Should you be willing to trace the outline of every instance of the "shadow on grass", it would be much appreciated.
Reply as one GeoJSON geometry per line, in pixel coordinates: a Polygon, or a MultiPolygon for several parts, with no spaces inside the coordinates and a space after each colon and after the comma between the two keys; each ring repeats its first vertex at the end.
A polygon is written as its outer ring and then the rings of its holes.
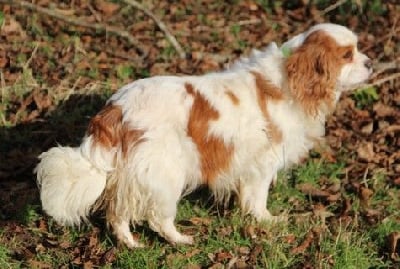
{"type": "Polygon", "coordinates": [[[63,102],[45,116],[32,122],[20,124],[13,127],[0,127],[0,222],[21,221],[21,215],[28,205],[40,205],[39,193],[36,183],[36,177],[32,172],[38,161],[37,156],[42,152],[58,144],[62,145],[75,146],[79,144],[85,132],[90,117],[97,113],[105,103],[106,97],[103,95],[71,95],[69,99],[63,102]]]}

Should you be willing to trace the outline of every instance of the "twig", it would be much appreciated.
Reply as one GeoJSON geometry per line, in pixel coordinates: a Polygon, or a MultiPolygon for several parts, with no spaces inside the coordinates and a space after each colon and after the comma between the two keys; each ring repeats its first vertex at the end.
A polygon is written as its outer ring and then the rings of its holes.
{"type": "Polygon", "coordinates": [[[140,42],[132,36],[129,32],[125,31],[113,26],[110,26],[98,23],[93,23],[81,20],[79,18],[72,16],[66,16],[57,11],[42,7],[23,0],[0,0],[0,3],[7,3],[13,5],[17,5],[21,7],[26,8],[55,18],[76,26],[80,26],[82,27],[95,29],[97,31],[102,32],[109,33],[125,38],[130,43],[137,48],[140,53],[146,54],[144,49],[141,46],[140,42]]]}
{"type": "MultiPolygon", "coordinates": [[[[386,82],[394,80],[400,78],[400,72],[399,72],[377,80],[375,82],[361,85],[361,87],[366,88],[369,87],[379,86],[385,83],[386,82]]],[[[361,88],[360,87],[356,87],[359,88],[361,88]]]]}
{"type": "Polygon", "coordinates": [[[381,42],[387,40],[385,39],[390,39],[392,36],[398,34],[396,33],[400,33],[400,28],[396,28],[398,29],[395,29],[389,33],[383,36],[377,38],[368,46],[363,48],[363,51],[367,51],[372,48],[378,45],[380,45],[381,42]]]}
{"type": "Polygon", "coordinates": [[[375,81],[375,82],[368,84],[367,83],[367,87],[370,86],[379,86],[385,83],[386,82],[394,80],[400,78],[400,72],[398,72],[383,78],[375,81]]]}
{"type": "Polygon", "coordinates": [[[340,6],[340,5],[344,4],[347,0],[340,0],[335,3],[329,6],[319,13],[320,18],[321,17],[334,10],[340,6]]]}
{"type": "Polygon", "coordinates": [[[375,77],[380,74],[383,73],[388,70],[393,69],[399,69],[400,67],[400,62],[398,61],[394,61],[390,62],[382,62],[374,64],[373,69],[375,70],[374,73],[374,77],[375,77]]]}
{"type": "Polygon", "coordinates": [[[33,51],[31,54],[30,58],[27,60],[23,67],[24,70],[28,68],[32,60],[35,56],[39,47],[39,43],[36,43],[33,51]]]}
{"type": "Polygon", "coordinates": [[[339,0],[333,4],[329,6],[323,10],[315,14],[315,16],[310,20],[308,20],[308,22],[302,25],[304,26],[300,28],[294,33],[304,32],[307,29],[317,21],[322,18],[328,13],[334,10],[346,2],[348,0],[339,0]]]}
{"type": "Polygon", "coordinates": [[[141,4],[134,0],[124,0],[124,2],[138,9],[143,12],[153,20],[157,25],[164,33],[169,41],[171,43],[182,59],[186,58],[186,54],[182,47],[178,42],[177,40],[171,33],[165,24],[148,9],[141,4]]]}

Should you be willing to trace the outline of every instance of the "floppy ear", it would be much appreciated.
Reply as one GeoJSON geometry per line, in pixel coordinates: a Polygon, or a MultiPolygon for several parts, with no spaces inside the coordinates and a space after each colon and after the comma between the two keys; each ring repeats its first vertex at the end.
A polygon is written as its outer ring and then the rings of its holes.
{"type": "Polygon", "coordinates": [[[306,113],[312,116],[316,116],[321,109],[332,109],[334,104],[335,96],[336,81],[340,70],[336,60],[334,41],[328,36],[321,31],[315,31],[307,37],[303,44],[294,51],[288,58],[286,62],[286,67],[289,89],[292,96],[303,108],[306,113]]]}

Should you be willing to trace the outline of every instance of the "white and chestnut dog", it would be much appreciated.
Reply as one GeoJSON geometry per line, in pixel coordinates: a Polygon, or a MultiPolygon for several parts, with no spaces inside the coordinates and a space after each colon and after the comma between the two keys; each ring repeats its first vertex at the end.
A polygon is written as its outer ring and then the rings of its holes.
{"type": "Polygon", "coordinates": [[[55,147],[40,155],[41,160],[36,169],[43,209],[59,223],[67,225],[79,224],[93,209],[103,206],[106,210],[106,217],[118,239],[130,247],[141,246],[130,234],[130,226],[146,220],[153,230],[172,243],[193,243],[193,238],[177,231],[174,222],[180,198],[202,184],[208,185],[217,200],[222,200],[232,193],[237,194],[241,209],[261,221],[276,220],[266,208],[269,187],[280,169],[299,161],[324,133],[325,119],[333,110],[342,92],[368,79],[372,72],[370,59],[357,50],[357,36],[344,26],[326,23],[317,25],[291,39],[279,48],[274,42],[263,50],[254,52],[249,58],[242,59],[226,70],[199,76],[161,76],[138,80],[122,88],[111,97],[102,111],[92,118],[82,144],[78,147],[55,147]]]}

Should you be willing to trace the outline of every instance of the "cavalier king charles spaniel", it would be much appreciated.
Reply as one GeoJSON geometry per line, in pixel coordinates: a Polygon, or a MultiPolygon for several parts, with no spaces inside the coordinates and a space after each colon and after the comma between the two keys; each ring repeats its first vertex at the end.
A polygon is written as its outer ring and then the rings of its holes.
{"type": "Polygon", "coordinates": [[[132,235],[129,227],[147,220],[150,228],[173,244],[192,244],[193,237],[181,234],[174,225],[179,199],[201,185],[208,185],[217,201],[225,200],[232,193],[236,194],[242,211],[252,215],[259,221],[280,221],[279,217],[271,215],[266,207],[269,187],[276,178],[278,171],[300,161],[323,135],[326,118],[333,111],[341,93],[368,79],[372,72],[372,61],[357,49],[357,36],[347,28],[339,25],[324,23],[315,26],[289,40],[280,47],[273,43],[261,51],[255,51],[247,58],[243,58],[224,71],[198,76],[159,76],[138,80],[121,88],[108,101],[104,108],[91,119],[85,136],[79,147],[53,147],[39,156],[40,162],[36,169],[37,177],[43,209],[59,223],[65,225],[79,225],[94,210],[104,207],[107,221],[118,239],[131,248],[142,246],[132,235]]]}

